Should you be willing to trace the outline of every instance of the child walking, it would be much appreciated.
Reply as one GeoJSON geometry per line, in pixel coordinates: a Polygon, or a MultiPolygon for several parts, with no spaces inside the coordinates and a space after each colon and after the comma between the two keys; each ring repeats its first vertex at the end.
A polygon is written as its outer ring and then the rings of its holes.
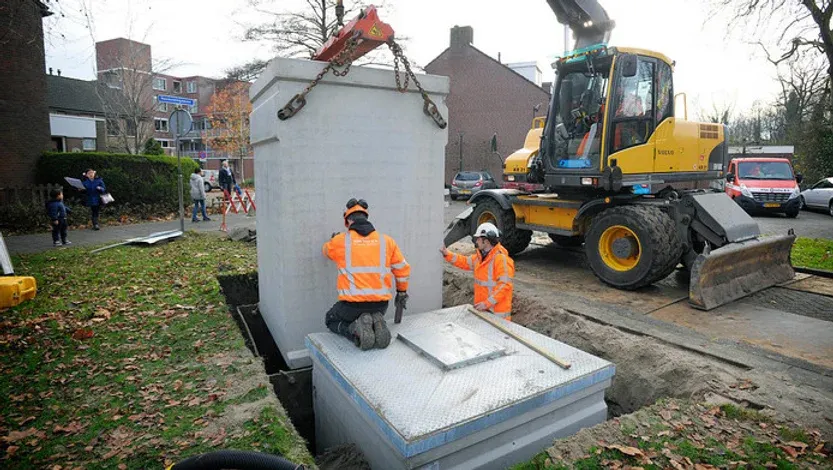
{"type": "Polygon", "coordinates": [[[50,191],[50,200],[46,202],[46,210],[50,220],[50,224],[52,228],[52,232],[53,246],[69,245],[72,243],[67,240],[67,214],[72,211],[63,204],[63,194],[61,189],[55,189],[50,191]]]}

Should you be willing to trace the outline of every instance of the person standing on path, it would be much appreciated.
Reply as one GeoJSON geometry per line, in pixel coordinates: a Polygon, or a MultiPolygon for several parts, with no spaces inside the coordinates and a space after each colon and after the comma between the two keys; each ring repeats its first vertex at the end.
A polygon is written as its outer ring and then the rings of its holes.
{"type": "Polygon", "coordinates": [[[200,168],[195,169],[190,178],[190,194],[194,203],[192,215],[192,222],[199,222],[199,219],[197,218],[198,210],[201,210],[202,221],[211,221],[206,212],[205,201],[206,197],[205,188],[205,184],[202,175],[202,169],[200,168]]]}
{"type": "Polygon", "coordinates": [[[96,171],[92,169],[88,169],[84,175],[83,183],[85,190],[78,190],[86,192],[86,205],[90,208],[93,230],[100,230],[99,218],[101,203],[101,195],[106,192],[106,187],[102,178],[97,176],[96,171]]]}
{"type": "Polygon", "coordinates": [[[446,260],[458,268],[474,272],[474,306],[477,310],[489,312],[503,319],[511,321],[511,308],[513,292],[514,262],[509,256],[508,252],[499,242],[499,232],[496,226],[490,223],[483,223],[477,228],[473,237],[477,252],[470,256],[459,255],[450,251],[444,246],[440,251],[446,260]]]}
{"type": "Polygon", "coordinates": [[[222,167],[219,172],[219,183],[221,190],[228,191],[229,195],[231,196],[233,190],[236,185],[235,177],[233,172],[229,166],[228,160],[222,162],[222,167]]]}
{"type": "Polygon", "coordinates": [[[384,349],[390,344],[391,336],[384,318],[392,292],[394,279],[397,291],[395,304],[404,306],[408,297],[407,293],[410,267],[393,238],[378,232],[368,220],[368,206],[365,201],[353,199],[347,202],[343,218],[348,231],[344,233],[334,233],[329,241],[324,244],[322,250],[324,255],[335,263],[339,272],[337,280],[338,301],[325,315],[326,326],[333,332],[346,337],[362,350],[374,348],[384,349]]]}

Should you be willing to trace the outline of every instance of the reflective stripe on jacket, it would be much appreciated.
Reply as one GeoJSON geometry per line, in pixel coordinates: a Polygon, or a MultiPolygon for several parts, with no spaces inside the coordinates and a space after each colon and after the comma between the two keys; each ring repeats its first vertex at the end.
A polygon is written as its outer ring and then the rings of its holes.
{"type": "Polygon", "coordinates": [[[474,271],[474,303],[485,303],[488,309],[501,318],[511,320],[511,309],[513,290],[514,262],[509,256],[507,250],[498,243],[483,260],[479,249],[474,255],[466,256],[450,252],[445,259],[456,267],[467,270],[474,271]]]}
{"type": "Polygon", "coordinates": [[[410,272],[410,267],[394,240],[387,235],[374,231],[366,236],[362,236],[353,230],[337,235],[322,246],[323,254],[336,263],[338,270],[337,286],[338,300],[350,302],[368,302],[389,301],[392,297],[392,287],[395,280],[397,291],[407,291],[410,272]]]}

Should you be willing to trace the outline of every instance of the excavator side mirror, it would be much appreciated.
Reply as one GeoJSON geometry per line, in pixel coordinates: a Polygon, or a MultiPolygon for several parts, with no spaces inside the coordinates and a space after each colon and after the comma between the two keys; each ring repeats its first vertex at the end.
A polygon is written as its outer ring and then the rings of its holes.
{"type": "Polygon", "coordinates": [[[731,173],[727,173],[725,176],[727,182],[732,183],[734,182],[735,175],[734,174],[730,172],[731,173]]]}
{"type": "Polygon", "coordinates": [[[634,77],[637,73],[637,56],[633,54],[621,54],[618,59],[619,67],[621,67],[622,72],[622,76],[627,78],[634,77]]]}
{"type": "Polygon", "coordinates": [[[798,173],[795,175],[797,184],[801,184],[803,182],[804,178],[802,174],[800,173],[798,173]]]}
{"type": "Polygon", "coordinates": [[[497,151],[497,134],[495,133],[490,140],[490,149],[492,153],[498,152],[497,151]]]}

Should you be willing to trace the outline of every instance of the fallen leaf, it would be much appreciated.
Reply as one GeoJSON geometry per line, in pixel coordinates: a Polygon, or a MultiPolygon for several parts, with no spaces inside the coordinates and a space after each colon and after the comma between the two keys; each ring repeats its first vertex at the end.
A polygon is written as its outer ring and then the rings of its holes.
{"type": "Polygon", "coordinates": [[[125,470],[127,469],[127,465],[123,463],[122,463],[118,465],[118,469],[121,470],[125,470]]]}
{"type": "Polygon", "coordinates": [[[759,427],[762,429],[766,429],[768,425],[765,423],[761,422],[760,424],[759,422],[759,427]]]}
{"type": "Polygon", "coordinates": [[[173,387],[175,391],[179,391],[182,387],[183,386],[183,382],[181,380],[177,379],[178,380],[174,381],[173,387]]]}
{"type": "Polygon", "coordinates": [[[72,338],[76,340],[83,340],[91,338],[94,336],[93,330],[86,328],[79,328],[73,333],[72,338]]]}
{"type": "Polygon", "coordinates": [[[668,430],[666,430],[658,433],[657,436],[660,437],[668,436],[672,435],[672,432],[668,430]]]}
{"type": "Polygon", "coordinates": [[[617,444],[607,446],[608,449],[617,450],[622,453],[626,455],[633,456],[644,456],[644,453],[639,449],[634,447],[618,445],[617,444]]]}
{"type": "Polygon", "coordinates": [[[695,464],[695,470],[715,470],[718,468],[714,466],[707,464],[695,464]]]}
{"type": "Polygon", "coordinates": [[[202,347],[204,343],[203,340],[199,340],[195,342],[194,345],[193,344],[195,350],[196,350],[202,347]]]}
{"type": "Polygon", "coordinates": [[[756,387],[755,384],[748,380],[745,381],[738,385],[739,390],[745,390],[750,389],[754,387],[756,387]]]}
{"type": "Polygon", "coordinates": [[[19,446],[9,446],[6,451],[8,456],[12,456],[19,450],[19,446]]]}
{"type": "Polygon", "coordinates": [[[2,438],[5,442],[15,442],[35,435],[39,431],[35,428],[30,428],[23,431],[13,431],[9,433],[9,435],[2,438]]]}
{"type": "Polygon", "coordinates": [[[791,457],[793,458],[797,458],[799,454],[795,449],[789,446],[780,445],[777,447],[781,449],[785,452],[791,457]]]}
{"type": "Polygon", "coordinates": [[[806,449],[808,445],[802,442],[796,441],[791,441],[786,443],[786,445],[796,448],[802,451],[806,449]]]}
{"type": "Polygon", "coordinates": [[[664,420],[669,421],[672,419],[672,414],[670,411],[666,410],[659,411],[661,416],[664,420]]]}

